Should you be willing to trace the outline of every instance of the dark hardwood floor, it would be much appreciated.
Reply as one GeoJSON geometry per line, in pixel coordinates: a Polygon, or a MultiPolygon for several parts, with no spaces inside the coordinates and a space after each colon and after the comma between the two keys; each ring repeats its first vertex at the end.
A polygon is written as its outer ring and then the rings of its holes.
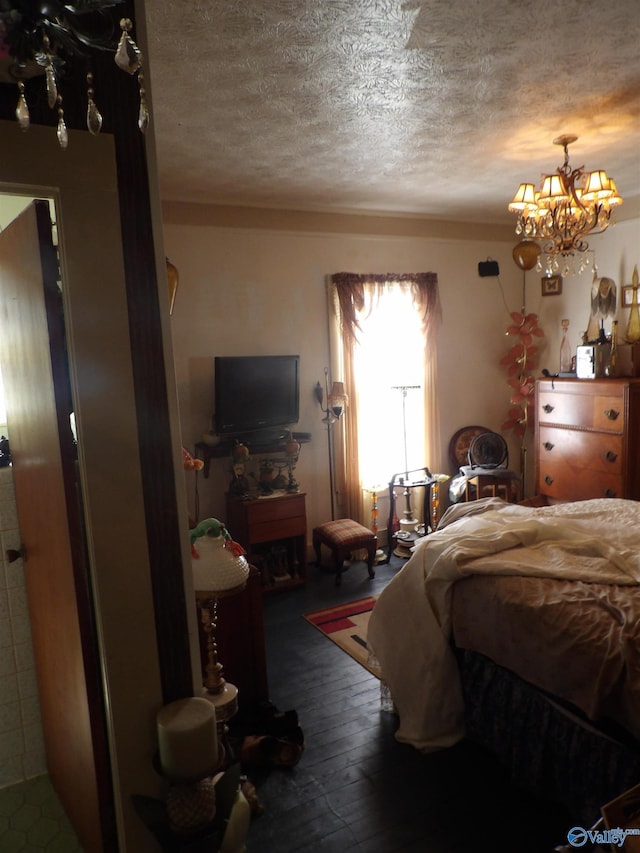
{"type": "Polygon", "coordinates": [[[331,573],[310,565],[307,586],[265,596],[264,605],[270,699],[281,711],[296,709],[305,737],[305,752],[293,769],[273,768],[267,771],[248,771],[266,811],[252,819],[247,848],[254,853],[293,853],[299,851],[338,853],[396,853],[473,853],[486,850],[495,853],[549,853],[557,843],[566,843],[566,832],[572,825],[561,809],[513,789],[501,768],[481,748],[466,741],[449,750],[426,755],[393,739],[398,720],[380,707],[380,682],[302,618],[303,613],[381,591],[404,562],[394,557],[390,566],[377,566],[375,581],[368,580],[365,563],[355,563],[344,572],[342,586],[336,589],[331,573]]]}

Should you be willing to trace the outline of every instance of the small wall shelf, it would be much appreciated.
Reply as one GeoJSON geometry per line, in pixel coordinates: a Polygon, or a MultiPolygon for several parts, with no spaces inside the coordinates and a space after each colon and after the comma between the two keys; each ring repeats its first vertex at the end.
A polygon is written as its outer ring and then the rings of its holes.
{"type": "MultiPolygon", "coordinates": [[[[211,444],[201,441],[195,444],[195,456],[204,462],[203,476],[208,479],[211,459],[229,457],[236,442],[232,439],[226,439],[217,444],[211,444]]],[[[269,442],[253,442],[249,440],[242,441],[253,455],[276,453],[284,453],[288,437],[269,442]]],[[[309,443],[311,439],[311,434],[292,432],[293,438],[301,444],[309,443]]]]}

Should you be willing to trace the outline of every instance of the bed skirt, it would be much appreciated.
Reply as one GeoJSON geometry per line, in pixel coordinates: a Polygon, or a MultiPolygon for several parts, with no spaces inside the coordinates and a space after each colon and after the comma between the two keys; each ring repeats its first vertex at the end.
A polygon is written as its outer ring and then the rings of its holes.
{"type": "Polygon", "coordinates": [[[624,732],[605,733],[554,701],[526,682],[479,654],[458,649],[458,659],[462,678],[465,707],[466,736],[491,750],[510,773],[513,783],[537,796],[558,802],[567,808],[576,825],[590,826],[600,817],[600,807],[640,781],[640,745],[624,732]]]}

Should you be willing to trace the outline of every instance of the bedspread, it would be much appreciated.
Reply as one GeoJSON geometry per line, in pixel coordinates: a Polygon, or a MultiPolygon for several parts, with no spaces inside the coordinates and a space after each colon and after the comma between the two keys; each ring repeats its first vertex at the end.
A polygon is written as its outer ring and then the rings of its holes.
{"type": "MultiPolygon", "coordinates": [[[[395,737],[426,751],[449,746],[463,738],[463,703],[458,671],[451,645],[453,626],[452,605],[454,584],[461,579],[476,576],[511,576],[514,583],[517,578],[541,578],[565,583],[596,584],[615,589],[629,586],[635,596],[640,579],[640,503],[615,499],[601,499],[541,508],[522,507],[490,499],[453,506],[444,516],[439,530],[419,542],[412,557],[379,597],[369,622],[368,645],[381,666],[384,680],[388,683],[401,721],[395,737]]],[[[587,714],[607,702],[608,696],[599,694],[595,706],[592,695],[584,710],[587,714]]],[[[599,679],[605,695],[617,678],[609,672],[599,679]]],[[[561,665],[557,647],[545,668],[548,672],[561,665]]],[[[513,670],[519,672],[518,651],[513,649],[513,670]]],[[[613,621],[620,616],[614,604],[608,611],[613,621]]],[[[637,638],[625,636],[637,654],[637,638]]]]}

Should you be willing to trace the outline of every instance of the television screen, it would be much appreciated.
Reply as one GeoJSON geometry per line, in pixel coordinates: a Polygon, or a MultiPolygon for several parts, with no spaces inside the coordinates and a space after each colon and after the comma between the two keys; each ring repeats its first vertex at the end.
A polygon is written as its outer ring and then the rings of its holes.
{"type": "Polygon", "coordinates": [[[273,436],[283,435],[286,428],[298,422],[299,416],[299,355],[278,355],[274,356],[231,356],[215,357],[215,386],[214,390],[215,410],[214,419],[216,434],[223,436],[239,436],[258,433],[273,436]]]}

